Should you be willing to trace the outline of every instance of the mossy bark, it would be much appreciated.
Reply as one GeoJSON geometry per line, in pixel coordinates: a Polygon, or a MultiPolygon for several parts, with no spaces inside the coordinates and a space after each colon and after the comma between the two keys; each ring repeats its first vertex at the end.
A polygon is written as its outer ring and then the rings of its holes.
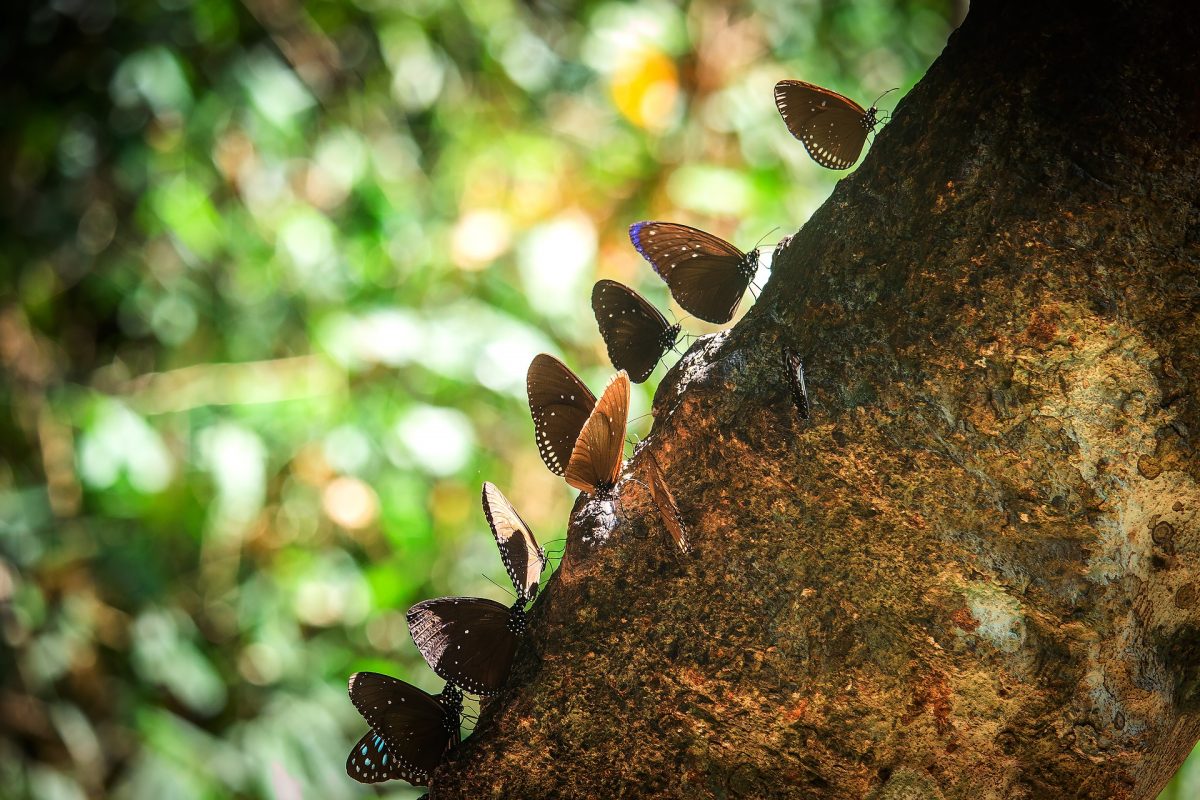
{"type": "MultiPolygon", "coordinates": [[[[1042,3],[979,1],[921,84],[904,99],[862,165],[775,255],[773,276],[755,307],[732,331],[698,342],[658,389],[654,430],[639,449],[654,451],[691,527],[694,552],[677,558],[644,488],[626,480],[615,507],[578,503],[563,565],[537,603],[509,690],[486,708],[479,729],[437,774],[433,798],[521,797],[1154,798],[1200,736],[1200,55],[1199,7],[1190,3],[1042,3]],[[790,402],[780,359],[784,343],[805,355],[813,419],[800,421],[790,402]]],[[[627,474],[645,478],[639,450],[627,474]]]]}

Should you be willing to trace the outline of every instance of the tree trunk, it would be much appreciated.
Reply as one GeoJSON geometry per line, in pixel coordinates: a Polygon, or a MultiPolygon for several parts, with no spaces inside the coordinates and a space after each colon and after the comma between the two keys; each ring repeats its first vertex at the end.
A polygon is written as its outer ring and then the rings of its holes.
{"type": "Polygon", "coordinates": [[[577,503],[562,567],[539,600],[508,691],[486,708],[477,731],[436,775],[433,798],[513,797],[1154,798],[1200,736],[1200,404],[1200,25],[1196,3],[1040,3],[979,1],[924,80],[905,99],[861,166],[775,255],[773,276],[755,307],[732,331],[699,341],[658,389],[655,424],[626,473],[645,480],[646,451],[654,451],[690,526],[694,552],[675,556],[645,488],[626,480],[615,508],[577,503]],[[804,355],[813,419],[801,422],[790,402],[780,355],[785,343],[804,355]]]}

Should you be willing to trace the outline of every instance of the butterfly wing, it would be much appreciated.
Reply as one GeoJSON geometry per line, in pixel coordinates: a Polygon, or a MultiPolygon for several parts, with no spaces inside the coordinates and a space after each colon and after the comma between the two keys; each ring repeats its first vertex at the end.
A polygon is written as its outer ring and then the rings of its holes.
{"type": "Polygon", "coordinates": [[[546,559],[531,530],[500,490],[492,483],[486,481],[483,485],[482,501],[485,514],[500,552],[506,570],[520,598],[524,601],[532,600],[538,590],[541,573],[546,565],[546,559]]]}
{"type": "Polygon", "coordinates": [[[682,553],[687,553],[690,548],[684,523],[675,500],[656,460],[651,453],[648,466],[651,494],[666,528],[677,546],[682,553]]]}
{"type": "Polygon", "coordinates": [[[484,696],[494,695],[502,688],[514,658],[519,635],[524,629],[524,615],[520,608],[524,601],[518,598],[518,606],[508,608],[487,598],[448,597],[424,601],[410,608],[406,615],[412,637],[422,655],[435,673],[450,683],[472,693],[484,696]]]}
{"type": "Polygon", "coordinates": [[[849,98],[818,86],[797,80],[783,80],[775,86],[775,97],[778,109],[792,135],[800,140],[812,158],[820,165],[830,169],[848,169],[858,160],[870,128],[866,110],[849,98]]]}
{"type": "Polygon", "coordinates": [[[572,487],[591,494],[603,494],[617,484],[622,463],[629,402],[630,382],[626,372],[620,371],[610,380],[594,410],[585,423],[576,442],[564,478],[572,487]]]}
{"type": "Polygon", "coordinates": [[[744,253],[726,241],[698,229],[675,223],[653,222],[638,222],[630,227],[629,236],[636,249],[665,281],[679,305],[698,318],[714,323],[729,322],[757,269],[758,252],[744,253]]]}
{"type": "Polygon", "coordinates": [[[411,773],[405,773],[388,749],[382,737],[373,730],[369,730],[358,741],[350,751],[346,764],[346,771],[349,776],[362,783],[375,783],[396,779],[411,780],[411,773]]]}
{"type": "Polygon", "coordinates": [[[535,430],[535,438],[542,460],[555,475],[563,475],[580,431],[595,405],[595,396],[561,361],[547,354],[540,354],[532,360],[527,373],[527,392],[535,430]]]}
{"type": "Polygon", "coordinates": [[[804,374],[803,362],[799,355],[786,346],[783,351],[784,366],[788,382],[790,395],[800,418],[806,420],[810,419],[810,407],[804,374]]]}
{"type": "Polygon", "coordinates": [[[677,331],[657,309],[631,288],[613,280],[601,280],[595,284],[592,294],[592,307],[613,366],[628,373],[633,382],[640,383],[646,380],[666,351],[673,345],[677,331]]]}
{"type": "Polygon", "coordinates": [[[424,784],[440,762],[446,750],[458,741],[457,716],[455,712],[454,731],[449,730],[447,709],[437,698],[403,681],[379,673],[359,672],[349,678],[349,696],[372,730],[356,744],[347,761],[347,773],[356,780],[369,783],[396,778],[418,785],[424,784]]]}

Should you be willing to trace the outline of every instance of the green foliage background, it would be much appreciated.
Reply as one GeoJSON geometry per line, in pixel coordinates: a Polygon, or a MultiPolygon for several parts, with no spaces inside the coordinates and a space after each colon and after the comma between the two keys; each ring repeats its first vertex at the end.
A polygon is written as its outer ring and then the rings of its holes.
{"type": "MultiPolygon", "coordinates": [[[[626,241],[627,224],[646,217],[691,222],[746,246],[787,234],[822,202],[839,176],[814,166],[778,120],[770,89],[782,77],[803,77],[867,101],[889,87],[911,88],[940,50],[962,11],[945,0],[692,4],[495,0],[384,2],[182,0],[63,2],[16,11],[0,31],[3,178],[0,324],[0,796],[48,798],[348,797],[370,793],[342,772],[349,745],[365,728],[345,697],[345,677],[359,669],[380,669],[436,691],[438,684],[410,643],[402,614],[413,601],[448,593],[500,597],[505,579],[477,502],[481,480],[498,482],[545,542],[561,536],[574,493],[540,465],[524,398],[524,369],[537,351],[557,353],[598,389],[609,371],[587,300],[596,277],[623,279],[665,307],[667,294],[626,241]]],[[[634,415],[647,411],[654,378],[634,397],[634,415]]],[[[417,796],[408,787],[387,786],[390,797],[417,796]]],[[[1192,782],[1164,796],[1194,797],[1192,782]]]]}

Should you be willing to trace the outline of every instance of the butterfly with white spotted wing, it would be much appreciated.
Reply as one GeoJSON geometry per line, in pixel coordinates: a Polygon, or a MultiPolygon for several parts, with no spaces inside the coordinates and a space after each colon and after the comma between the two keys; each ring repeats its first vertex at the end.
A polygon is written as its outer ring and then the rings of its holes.
{"type": "Polygon", "coordinates": [[[347,759],[346,770],[349,776],[362,783],[373,783],[397,779],[416,785],[426,785],[432,772],[439,765],[447,751],[459,742],[463,692],[448,684],[439,695],[433,696],[403,681],[379,673],[359,672],[349,678],[348,692],[352,701],[371,728],[354,746],[347,759]]]}

